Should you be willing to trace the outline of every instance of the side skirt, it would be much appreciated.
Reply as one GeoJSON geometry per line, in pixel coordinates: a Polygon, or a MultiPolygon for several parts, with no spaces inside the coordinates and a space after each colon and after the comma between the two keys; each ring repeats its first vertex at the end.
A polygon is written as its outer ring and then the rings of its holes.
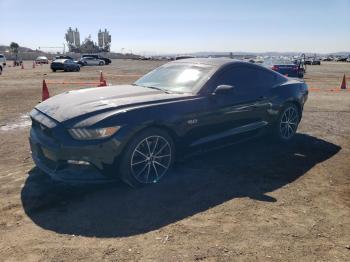
{"type": "Polygon", "coordinates": [[[267,125],[269,123],[265,121],[257,121],[259,122],[254,122],[249,124],[234,128],[228,130],[220,133],[204,137],[197,140],[190,144],[190,147],[197,146],[206,143],[216,140],[235,135],[255,130],[263,127],[267,125]]]}

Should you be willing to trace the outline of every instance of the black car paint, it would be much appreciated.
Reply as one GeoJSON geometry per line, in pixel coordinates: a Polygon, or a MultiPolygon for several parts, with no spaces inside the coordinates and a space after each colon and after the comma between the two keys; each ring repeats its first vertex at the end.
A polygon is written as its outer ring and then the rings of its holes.
{"type": "Polygon", "coordinates": [[[80,70],[80,66],[72,60],[68,59],[60,61],[59,60],[55,60],[51,63],[50,68],[54,71],[58,70],[71,71],[76,71],[80,70]]]}
{"type": "MultiPolygon", "coordinates": [[[[303,82],[286,78],[272,71],[257,65],[230,60],[218,62],[214,58],[216,69],[210,78],[196,94],[168,94],[161,91],[137,86],[119,86],[68,92],[52,98],[38,105],[31,114],[34,123],[29,136],[35,163],[55,179],[62,180],[102,180],[106,177],[95,174],[118,162],[118,158],[135,134],[148,127],[159,127],[164,129],[173,137],[177,151],[182,151],[189,147],[196,146],[228,136],[250,131],[260,131],[273,124],[284,105],[288,102],[297,104],[301,114],[308,94],[307,87],[303,82]],[[284,82],[266,89],[263,93],[247,98],[238,99],[233,89],[232,94],[214,94],[221,74],[226,70],[239,66],[243,66],[255,69],[264,70],[283,78],[284,82]],[[67,128],[87,126],[91,128],[106,127],[116,125],[123,126],[115,135],[109,138],[89,141],[81,141],[73,139],[68,133],[67,128]],[[81,173],[81,169],[72,167],[66,160],[79,160],[88,161],[91,165],[90,172],[81,173]],[[53,124],[52,128],[46,127],[44,119],[53,124]],[[46,161],[49,157],[49,162],[57,164],[51,169],[46,161]],[[37,116],[37,112],[42,116],[40,120],[37,116]]],[[[211,61],[196,59],[190,59],[171,63],[210,63],[211,61]]]]}

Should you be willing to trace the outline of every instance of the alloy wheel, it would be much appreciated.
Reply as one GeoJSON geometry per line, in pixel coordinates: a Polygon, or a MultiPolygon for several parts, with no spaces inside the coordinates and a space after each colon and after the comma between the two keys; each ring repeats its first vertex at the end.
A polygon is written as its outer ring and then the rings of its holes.
{"type": "Polygon", "coordinates": [[[295,133],[297,129],[299,118],[298,112],[296,108],[294,107],[288,107],[283,113],[280,124],[280,133],[282,138],[285,139],[290,139],[295,133]]]}
{"type": "Polygon", "coordinates": [[[143,184],[155,183],[159,181],[169,168],[171,163],[172,157],[172,152],[170,143],[163,137],[157,135],[147,137],[140,142],[135,148],[131,156],[131,160],[130,162],[132,174],[137,181],[143,184]]]}

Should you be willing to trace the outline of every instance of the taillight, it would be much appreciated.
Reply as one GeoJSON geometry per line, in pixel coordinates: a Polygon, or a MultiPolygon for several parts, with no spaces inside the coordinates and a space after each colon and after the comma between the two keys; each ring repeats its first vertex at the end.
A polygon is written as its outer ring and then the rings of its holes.
{"type": "Polygon", "coordinates": [[[279,67],[274,65],[274,67],[273,65],[271,69],[275,71],[279,70],[279,67]]]}

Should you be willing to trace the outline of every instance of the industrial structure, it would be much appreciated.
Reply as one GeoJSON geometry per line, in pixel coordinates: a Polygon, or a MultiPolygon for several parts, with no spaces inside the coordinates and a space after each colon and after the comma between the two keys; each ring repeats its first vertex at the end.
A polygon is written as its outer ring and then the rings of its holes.
{"type": "Polygon", "coordinates": [[[74,31],[70,26],[65,35],[65,39],[67,43],[69,51],[71,52],[80,53],[91,53],[106,52],[110,52],[111,39],[111,35],[109,33],[106,28],[103,32],[101,29],[98,32],[98,44],[91,39],[91,35],[89,35],[81,44],[80,39],[80,34],[77,28],[74,31]]]}
{"type": "Polygon", "coordinates": [[[107,30],[106,28],[105,31],[103,31],[100,29],[98,33],[98,44],[99,48],[103,49],[104,51],[109,52],[110,50],[111,36],[107,30]]]}
{"type": "Polygon", "coordinates": [[[80,34],[77,28],[74,31],[70,26],[65,36],[65,38],[68,44],[69,50],[72,51],[80,47],[80,34]]]}

